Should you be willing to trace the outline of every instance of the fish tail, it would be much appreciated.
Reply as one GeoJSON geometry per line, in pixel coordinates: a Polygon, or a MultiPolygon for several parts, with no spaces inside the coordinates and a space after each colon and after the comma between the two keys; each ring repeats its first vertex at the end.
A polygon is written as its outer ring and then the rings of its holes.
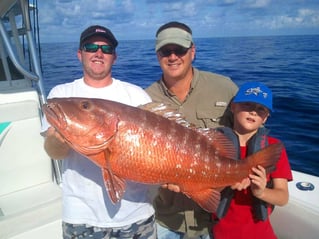
{"type": "Polygon", "coordinates": [[[246,158],[250,167],[250,168],[255,167],[259,165],[265,168],[267,174],[275,170],[277,161],[279,160],[283,147],[283,145],[280,141],[279,143],[273,144],[270,145],[255,153],[251,155],[246,158]]]}

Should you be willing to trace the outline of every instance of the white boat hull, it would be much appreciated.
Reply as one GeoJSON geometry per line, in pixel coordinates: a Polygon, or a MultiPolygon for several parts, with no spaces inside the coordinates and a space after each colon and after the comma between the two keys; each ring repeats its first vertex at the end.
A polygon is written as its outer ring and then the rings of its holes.
{"type": "Polygon", "coordinates": [[[275,207],[275,209],[271,216],[271,220],[273,227],[277,234],[279,239],[319,239],[319,178],[311,175],[295,171],[293,171],[293,181],[289,183],[289,203],[283,207],[275,207]],[[299,190],[296,185],[299,182],[303,182],[310,183],[315,186],[313,191],[306,190],[299,190]]]}

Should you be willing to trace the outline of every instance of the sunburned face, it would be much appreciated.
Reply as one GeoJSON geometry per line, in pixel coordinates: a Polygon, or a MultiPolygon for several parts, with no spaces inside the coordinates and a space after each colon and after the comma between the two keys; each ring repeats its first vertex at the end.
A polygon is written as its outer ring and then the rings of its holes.
{"type": "Polygon", "coordinates": [[[111,77],[111,72],[112,66],[115,62],[116,58],[115,50],[112,54],[108,53],[105,53],[101,47],[102,46],[110,46],[108,42],[102,37],[96,36],[98,37],[93,37],[88,39],[85,44],[97,45],[101,46],[94,52],[91,48],[88,49],[84,48],[78,50],[78,59],[83,63],[84,76],[85,80],[94,81],[104,80],[111,77]]]}
{"type": "Polygon", "coordinates": [[[180,46],[173,44],[163,46],[157,53],[157,56],[161,67],[163,71],[164,77],[166,80],[171,78],[176,80],[184,78],[187,74],[191,73],[192,67],[192,62],[194,58],[195,54],[195,49],[194,45],[189,48],[184,48],[180,46]]]}

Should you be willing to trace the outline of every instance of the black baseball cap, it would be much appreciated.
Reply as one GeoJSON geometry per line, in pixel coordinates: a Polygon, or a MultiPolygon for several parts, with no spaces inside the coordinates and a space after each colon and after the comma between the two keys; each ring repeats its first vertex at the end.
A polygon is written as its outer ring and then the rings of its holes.
{"type": "Polygon", "coordinates": [[[84,41],[93,36],[99,36],[103,37],[115,48],[117,47],[118,43],[118,42],[111,31],[109,29],[102,26],[96,25],[94,25],[89,27],[83,31],[80,37],[80,43],[79,48],[81,49],[84,42],[84,41]]]}

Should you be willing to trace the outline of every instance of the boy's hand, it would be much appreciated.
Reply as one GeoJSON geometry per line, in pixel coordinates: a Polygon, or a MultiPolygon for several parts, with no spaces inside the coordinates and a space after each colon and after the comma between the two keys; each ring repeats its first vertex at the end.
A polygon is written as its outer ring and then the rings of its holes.
{"type": "Polygon", "coordinates": [[[250,186],[251,182],[249,178],[245,178],[240,182],[236,183],[230,187],[234,190],[242,191],[241,190],[245,189],[250,186]]]}
{"type": "Polygon", "coordinates": [[[266,187],[267,181],[266,173],[265,169],[261,166],[257,166],[256,168],[252,168],[252,170],[254,174],[250,174],[249,177],[251,180],[251,190],[254,196],[258,197],[256,198],[261,198],[263,194],[266,187]]]}

